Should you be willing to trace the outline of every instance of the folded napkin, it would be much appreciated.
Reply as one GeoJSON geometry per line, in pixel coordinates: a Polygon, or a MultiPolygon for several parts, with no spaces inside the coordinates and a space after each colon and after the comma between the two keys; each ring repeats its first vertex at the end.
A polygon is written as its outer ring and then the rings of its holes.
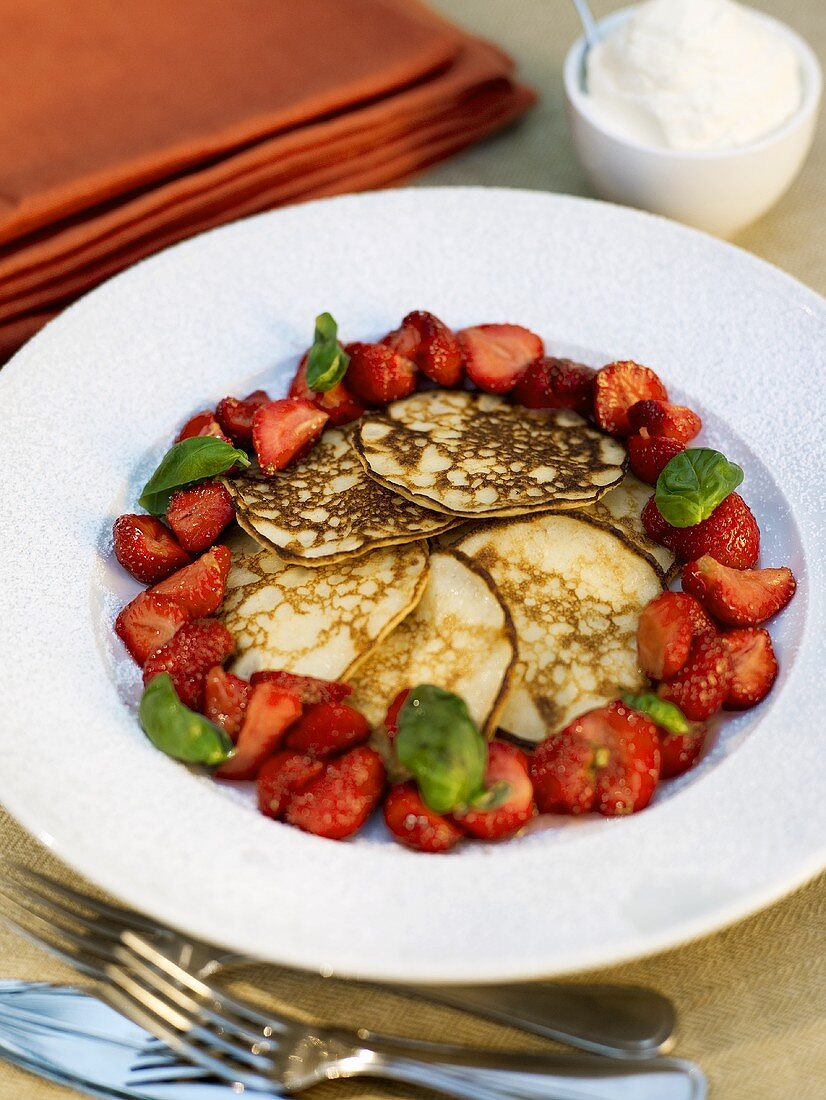
{"type": "Polygon", "coordinates": [[[511,60],[491,45],[465,34],[413,0],[184,0],[143,0],[140,5],[99,4],[99,0],[0,0],[0,261],[0,358],[8,355],[63,306],[111,274],[166,245],[235,218],[288,202],[383,186],[402,180],[517,117],[533,103],[533,94],[513,81],[511,60]]]}

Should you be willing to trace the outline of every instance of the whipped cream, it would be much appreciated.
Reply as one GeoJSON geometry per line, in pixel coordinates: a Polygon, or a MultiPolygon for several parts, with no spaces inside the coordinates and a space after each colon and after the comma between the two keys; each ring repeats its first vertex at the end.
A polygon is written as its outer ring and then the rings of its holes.
{"type": "Polygon", "coordinates": [[[594,111],[607,128],[646,145],[693,151],[729,149],[749,144],[779,127],[799,106],[802,96],[802,79],[797,54],[789,42],[748,9],[730,0],[647,0],[588,53],[587,88],[594,111]]]}

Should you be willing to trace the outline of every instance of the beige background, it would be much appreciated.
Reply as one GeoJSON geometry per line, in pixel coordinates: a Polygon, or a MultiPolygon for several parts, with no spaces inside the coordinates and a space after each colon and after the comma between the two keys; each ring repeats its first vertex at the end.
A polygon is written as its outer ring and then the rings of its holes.
{"type": "MultiPolygon", "coordinates": [[[[826,876],[775,906],[727,930],[677,950],[581,978],[649,984],[673,998],[680,1012],[679,1054],[698,1060],[707,1072],[714,1100],[820,1100],[826,1093],[826,881],[826,876]]],[[[542,92],[542,104],[519,126],[472,149],[430,172],[421,183],[503,185],[586,195],[584,182],[571,154],[560,95],[562,57],[578,30],[568,0],[432,0],[446,15],[499,42],[518,59],[524,78],[542,92]]],[[[263,966],[234,972],[231,983],[237,992],[275,995],[341,1023],[354,1023],[490,1045],[542,1050],[547,1046],[500,1027],[480,1023],[460,1014],[263,966]]],[[[821,123],[812,157],[789,193],[776,209],[737,238],[735,243],[771,261],[822,292],[826,292],[826,266],[822,262],[826,208],[826,137],[821,123]]],[[[28,945],[0,929],[0,976],[67,981],[74,975],[28,945]]],[[[826,51],[826,2],[822,0],[757,0],[754,6],[788,20],[824,55],[826,51]]],[[[71,877],[0,810],[0,851],[34,865],[71,877]]],[[[0,1100],[56,1100],[69,1094],[0,1063],[0,1100]]],[[[349,1082],[325,1086],[310,1094],[322,1100],[416,1096],[413,1091],[349,1082]]],[[[592,0],[598,16],[620,5],[592,0]]]]}

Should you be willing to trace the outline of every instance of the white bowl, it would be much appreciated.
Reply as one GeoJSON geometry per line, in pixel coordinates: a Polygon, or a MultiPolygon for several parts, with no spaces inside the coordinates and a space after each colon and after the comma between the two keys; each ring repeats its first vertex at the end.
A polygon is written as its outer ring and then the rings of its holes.
{"type": "MultiPolygon", "coordinates": [[[[582,83],[584,38],[577,39],[565,59],[564,78],[567,111],[575,153],[593,191],[604,199],[649,210],[726,238],[760,217],[782,197],[797,175],[811,147],[821,97],[822,75],[818,59],[804,40],[785,25],[760,13],[752,12],[791,44],[798,56],[803,86],[800,107],[783,125],[758,141],[732,150],[683,151],[645,145],[611,131],[596,114],[582,83]]],[[[600,21],[599,27],[604,34],[615,30],[635,9],[629,6],[600,21]]]]}

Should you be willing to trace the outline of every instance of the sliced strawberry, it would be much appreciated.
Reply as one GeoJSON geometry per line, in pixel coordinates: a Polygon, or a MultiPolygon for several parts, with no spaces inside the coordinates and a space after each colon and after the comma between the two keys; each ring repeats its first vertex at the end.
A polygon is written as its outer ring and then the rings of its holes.
{"type": "Polygon", "coordinates": [[[692,626],[692,636],[696,637],[706,634],[716,635],[718,630],[716,625],[699,602],[694,597],[690,597],[691,601],[690,611],[690,615],[692,626]]]}
{"type": "Polygon", "coordinates": [[[685,449],[681,443],[667,437],[654,437],[648,435],[645,428],[639,434],[631,436],[627,441],[630,468],[637,478],[653,486],[671,458],[685,449]]]}
{"type": "Polygon", "coordinates": [[[360,746],[326,763],[323,772],[304,789],[291,798],[286,810],[286,821],[307,832],[333,839],[343,839],[353,834],[362,826],[381,799],[387,777],[379,754],[367,746],[360,746]]]}
{"type": "Polygon", "coordinates": [[[191,562],[191,557],[179,544],[167,527],[156,516],[128,514],[118,517],[113,526],[113,538],[115,555],[120,564],[136,579],[145,584],[152,584],[163,579],[191,562]]]}
{"type": "Polygon", "coordinates": [[[723,707],[729,710],[744,710],[756,705],[768,695],[778,674],[779,668],[769,633],[763,628],[744,628],[732,630],[721,636],[731,658],[733,671],[731,685],[723,707]]]}
{"type": "Polygon", "coordinates": [[[204,410],[189,419],[178,434],[176,443],[188,438],[211,436],[218,438],[228,443],[232,442],[222,430],[212,410],[204,410]]]}
{"type": "Polygon", "coordinates": [[[454,387],[461,381],[464,369],[464,358],[458,338],[449,327],[431,313],[424,311],[413,311],[404,318],[400,327],[383,338],[381,342],[402,356],[413,361],[427,378],[443,387],[454,387]]]}
{"type": "Polygon", "coordinates": [[[268,759],[259,767],[257,778],[257,793],[259,810],[264,814],[277,819],[283,817],[293,796],[306,788],[323,771],[324,763],[320,760],[291,751],[281,751],[268,759]]]}
{"type": "Polygon", "coordinates": [[[525,373],[532,362],[544,354],[544,347],[540,337],[523,326],[508,324],[485,324],[461,330],[458,335],[464,356],[467,375],[480,389],[492,393],[505,393],[511,390],[525,373]]]}
{"type": "Polygon", "coordinates": [[[223,531],[234,518],[235,514],[230,494],[223,484],[216,481],[207,481],[173,493],[167,510],[167,519],[182,546],[191,553],[201,553],[216,542],[223,531]]]}
{"type": "Polygon", "coordinates": [[[253,444],[260,469],[267,476],[271,476],[308,452],[319,437],[329,418],[327,413],[319,409],[310,401],[294,398],[288,398],[259,406],[253,418],[253,444]]]}
{"type": "Polygon", "coordinates": [[[250,693],[252,689],[248,682],[228,672],[220,665],[216,665],[207,673],[204,686],[203,715],[219,726],[235,741],[241,728],[250,693]]]}
{"type": "Polygon", "coordinates": [[[679,734],[660,730],[661,771],[660,775],[664,780],[682,774],[691,768],[698,759],[704,747],[707,730],[703,723],[693,723],[687,733],[679,734]]]}
{"type": "Polygon", "coordinates": [[[251,674],[250,681],[253,686],[263,682],[272,683],[298,696],[302,703],[306,706],[322,703],[339,703],[352,694],[352,686],[338,681],[330,681],[283,671],[260,670],[251,674]]]}
{"type": "Polygon", "coordinates": [[[727,625],[741,627],[757,626],[769,619],[787,605],[796,590],[796,580],[788,567],[760,569],[731,569],[707,554],[685,566],[682,575],[683,588],[694,595],[716,620],[727,625]]]}
{"type": "Polygon", "coordinates": [[[719,637],[711,634],[703,634],[693,640],[687,661],[677,673],[660,684],[657,692],[660,697],[676,704],[690,722],[703,722],[720,710],[728,694],[732,676],[732,664],[726,647],[719,637]]]}
{"type": "Polygon", "coordinates": [[[416,364],[383,344],[356,343],[348,346],[348,351],[351,357],[346,377],[348,386],[359,399],[368,405],[381,406],[410,395],[416,387],[417,369],[416,364]]]}
{"type": "Polygon", "coordinates": [[[693,635],[692,612],[691,606],[694,601],[683,593],[666,591],[648,603],[639,616],[637,631],[637,650],[640,667],[651,679],[660,680],[671,676],[683,667],[688,657],[693,635]]]}
{"type": "Polygon", "coordinates": [[[370,727],[365,717],[358,711],[344,703],[318,703],[308,708],[294,726],[289,730],[284,745],[289,749],[323,758],[346,751],[354,746],[365,743],[370,738],[370,727]]]}
{"type": "Polygon", "coordinates": [[[171,639],[176,632],[189,618],[187,612],[175,601],[166,596],[150,591],[141,593],[121,610],[115,622],[115,630],[134,660],[142,666],[151,654],[171,639]]]}
{"type": "Polygon", "coordinates": [[[531,761],[530,768],[539,813],[565,813],[576,814],[593,811],[609,816],[632,813],[645,808],[653,794],[660,774],[660,749],[656,727],[647,717],[618,701],[579,716],[562,731],[539,745],[531,761]]]}
{"type": "Polygon", "coordinates": [[[237,446],[250,445],[253,437],[253,417],[258,408],[270,402],[268,394],[262,390],[255,390],[242,399],[231,397],[224,397],[218,404],[215,415],[221,429],[237,446]]]}
{"type": "Polygon", "coordinates": [[[670,549],[681,562],[689,561],[709,554],[723,564],[738,569],[746,569],[755,565],[759,556],[760,534],[756,520],[747,505],[737,493],[730,493],[707,519],[691,527],[678,528],[668,524],[659,511],[653,495],[642,510],[643,526],[651,538],[670,549]]]}
{"type": "Polygon", "coordinates": [[[646,399],[637,402],[628,409],[628,418],[632,429],[638,433],[644,428],[650,437],[659,438],[668,438],[684,446],[696,437],[702,427],[702,419],[689,408],[664,401],[646,399]]]}
{"type": "Polygon", "coordinates": [[[167,596],[174,600],[187,612],[190,618],[198,618],[213,614],[220,606],[225,595],[226,583],[231,564],[231,552],[226,546],[216,546],[192,563],[153,587],[151,591],[167,596]]]}
{"type": "Polygon", "coordinates": [[[547,409],[569,408],[585,415],[592,415],[593,409],[595,371],[591,368],[567,359],[540,357],[529,364],[526,371],[518,381],[513,391],[515,400],[527,408],[547,409]]]}
{"type": "Polygon", "coordinates": [[[522,750],[507,742],[494,741],[490,744],[485,783],[488,790],[498,783],[506,783],[510,789],[507,798],[501,805],[488,811],[474,810],[457,817],[456,822],[462,831],[478,838],[489,840],[501,839],[512,835],[525,825],[536,813],[533,788],[529,772],[529,758],[522,750]]]}
{"type": "Polygon", "coordinates": [[[406,701],[411,689],[407,688],[399,692],[392,702],[386,713],[383,724],[386,732],[390,740],[393,741],[398,733],[398,720],[401,709],[406,701]]]}
{"type": "Polygon", "coordinates": [[[249,696],[234,755],[217,769],[215,774],[221,779],[245,780],[254,779],[261,764],[279,748],[288,727],[300,717],[302,708],[298,697],[273,685],[265,683],[254,686],[249,696]]]}
{"type": "Polygon", "coordinates": [[[648,368],[632,361],[617,361],[601,368],[596,374],[594,410],[597,423],[604,430],[615,436],[624,437],[631,435],[634,430],[629,419],[628,410],[639,401],[650,399],[667,402],[668,396],[665,387],[656,374],[648,368]]]}
{"type": "Polygon", "coordinates": [[[329,415],[328,426],[340,426],[356,420],[364,414],[366,408],[349,390],[343,380],[325,392],[312,390],[307,383],[306,376],[307,359],[309,353],[305,353],[301,360],[296,374],[291,384],[288,397],[308,400],[317,408],[329,415]]]}
{"type": "Polygon", "coordinates": [[[402,843],[416,850],[432,853],[444,852],[454,847],[464,835],[454,822],[430,810],[423,801],[414,782],[406,782],[393,787],[386,796],[384,804],[384,816],[387,827],[393,836],[402,843]]]}
{"type": "Polygon", "coordinates": [[[223,624],[214,619],[201,619],[181,625],[172,638],[149,656],[144,665],[143,678],[144,684],[148,684],[155,676],[165,672],[169,673],[178,696],[187,707],[196,710],[201,710],[204,693],[204,685],[207,674],[213,666],[222,664],[234,652],[235,644],[233,637],[223,624]]]}

